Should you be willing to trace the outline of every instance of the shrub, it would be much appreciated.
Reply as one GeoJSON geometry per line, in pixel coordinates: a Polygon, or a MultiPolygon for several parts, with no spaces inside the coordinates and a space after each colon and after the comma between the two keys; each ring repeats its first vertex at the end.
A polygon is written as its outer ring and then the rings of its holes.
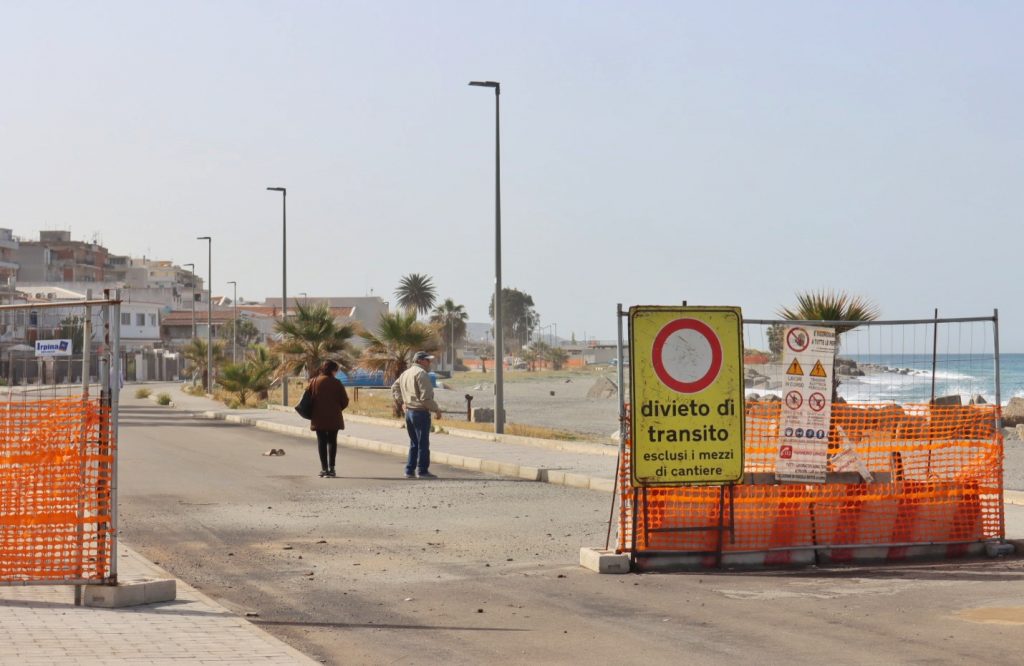
{"type": "Polygon", "coordinates": [[[157,404],[166,406],[170,404],[172,401],[170,394],[166,393],[161,393],[157,395],[157,404]]]}
{"type": "Polygon", "coordinates": [[[151,394],[151,390],[147,388],[138,388],[135,392],[135,398],[139,399],[143,399],[148,398],[151,394]]]}

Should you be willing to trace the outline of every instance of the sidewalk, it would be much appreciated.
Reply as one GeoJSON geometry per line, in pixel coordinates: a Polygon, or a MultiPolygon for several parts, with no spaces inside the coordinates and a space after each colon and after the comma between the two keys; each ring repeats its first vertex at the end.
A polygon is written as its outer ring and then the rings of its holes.
{"type": "MultiPolygon", "coordinates": [[[[178,579],[176,601],[115,609],[75,606],[73,586],[35,586],[0,587],[0,664],[172,664],[191,663],[214,664],[264,664],[297,665],[318,663],[253,625],[178,579]]],[[[119,579],[124,581],[174,577],[122,544],[119,548],[119,579]]]]}

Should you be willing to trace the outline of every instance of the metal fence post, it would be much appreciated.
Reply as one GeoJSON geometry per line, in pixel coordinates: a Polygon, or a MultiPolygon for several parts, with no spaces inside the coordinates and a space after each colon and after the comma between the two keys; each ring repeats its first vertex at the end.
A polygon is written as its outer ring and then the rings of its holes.
{"type": "Polygon", "coordinates": [[[111,383],[111,429],[112,461],[110,499],[111,503],[111,576],[115,583],[117,579],[118,511],[117,499],[118,481],[119,440],[118,435],[119,405],[119,398],[121,379],[120,311],[121,299],[120,290],[114,290],[114,300],[110,306],[114,323],[111,333],[111,373],[113,377],[111,383]]]}

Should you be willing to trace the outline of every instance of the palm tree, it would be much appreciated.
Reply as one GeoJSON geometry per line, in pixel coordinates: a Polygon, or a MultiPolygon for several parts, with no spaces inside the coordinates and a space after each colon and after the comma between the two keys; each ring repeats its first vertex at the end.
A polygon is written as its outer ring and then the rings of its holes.
{"type": "Polygon", "coordinates": [[[481,369],[483,374],[486,374],[486,361],[493,358],[493,349],[489,347],[484,347],[478,352],[478,356],[481,362],[481,369]]]}
{"type": "Polygon", "coordinates": [[[416,273],[412,273],[401,278],[399,285],[395,292],[398,298],[397,302],[400,307],[418,313],[427,313],[437,300],[436,290],[431,277],[416,273]]]}
{"type": "Polygon", "coordinates": [[[272,382],[272,375],[276,364],[261,362],[260,358],[251,356],[242,363],[230,363],[224,366],[216,382],[227,390],[237,395],[242,405],[246,404],[248,396],[252,393],[259,395],[266,395],[272,382]]]}
{"type": "Polygon", "coordinates": [[[560,370],[567,360],[569,356],[565,349],[558,347],[552,347],[547,350],[546,358],[552,365],[552,370],[560,370]]]}
{"type": "Polygon", "coordinates": [[[338,325],[328,306],[323,303],[305,305],[301,302],[296,302],[296,313],[289,318],[275,321],[275,330],[282,338],[273,345],[273,351],[283,357],[275,376],[286,378],[305,370],[307,377],[312,375],[326,360],[335,360],[343,370],[352,368],[352,354],[349,340],[354,334],[354,327],[338,325]]]}
{"type": "Polygon", "coordinates": [[[437,351],[440,346],[440,340],[433,328],[416,320],[416,312],[411,310],[406,312],[386,313],[381,315],[376,333],[365,331],[360,334],[368,343],[359,360],[359,366],[370,372],[383,371],[385,383],[390,383],[409,367],[413,354],[417,351],[437,351]]]}
{"type": "MultiPolygon", "coordinates": [[[[840,345],[839,335],[855,328],[861,323],[878,319],[879,310],[876,304],[865,298],[831,290],[816,292],[800,292],[796,293],[797,303],[796,308],[782,308],[777,311],[777,315],[784,319],[791,320],[852,322],[848,324],[833,324],[836,335],[836,342],[834,355],[838,356],[840,345]]],[[[832,400],[833,404],[838,403],[838,389],[840,382],[837,375],[833,373],[833,382],[832,400]]],[[[781,342],[781,331],[776,332],[781,342]]]]}
{"type": "Polygon", "coordinates": [[[260,399],[264,400],[268,399],[269,389],[281,360],[278,356],[274,355],[265,345],[259,344],[255,344],[248,349],[247,353],[246,362],[252,365],[256,373],[261,376],[264,374],[272,380],[264,387],[261,385],[256,391],[260,399]]]}
{"type": "Polygon", "coordinates": [[[523,359],[529,364],[531,371],[537,362],[544,362],[548,361],[548,357],[551,347],[546,343],[540,340],[534,340],[528,349],[523,351],[523,359]]]}
{"type": "Polygon", "coordinates": [[[846,325],[835,325],[837,335],[853,329],[860,323],[877,319],[879,315],[879,307],[867,299],[859,296],[851,296],[843,292],[823,291],[816,292],[800,292],[796,294],[797,304],[795,308],[781,308],[776,312],[779,317],[789,320],[826,321],[840,321],[859,322],[846,325]]]}
{"type": "Polygon", "coordinates": [[[434,326],[444,342],[444,348],[452,353],[452,368],[455,364],[454,353],[455,344],[464,338],[466,333],[466,324],[468,317],[463,305],[456,305],[452,299],[446,299],[443,303],[435,308],[431,314],[430,321],[434,326]]]}
{"type": "MultiPolygon", "coordinates": [[[[202,386],[208,386],[207,345],[206,340],[199,338],[194,338],[182,348],[182,355],[193,364],[194,372],[199,373],[202,379],[202,386]]],[[[218,368],[224,359],[223,346],[220,342],[214,341],[212,349],[213,368],[218,368]]]]}

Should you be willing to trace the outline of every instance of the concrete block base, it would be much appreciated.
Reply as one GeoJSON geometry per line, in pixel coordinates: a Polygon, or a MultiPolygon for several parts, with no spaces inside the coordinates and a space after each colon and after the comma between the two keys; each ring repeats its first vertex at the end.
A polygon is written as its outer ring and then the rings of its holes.
{"type": "Polygon", "coordinates": [[[630,562],[628,554],[618,554],[610,550],[598,549],[583,547],[580,551],[580,566],[602,574],[624,574],[630,572],[630,562]]]}
{"type": "Polygon", "coordinates": [[[473,408],[471,414],[473,423],[494,423],[494,412],[493,408],[473,408]]]}
{"type": "Polygon", "coordinates": [[[85,586],[83,600],[85,606],[105,608],[118,608],[170,601],[176,600],[176,581],[172,579],[140,579],[120,582],[116,585],[85,586]]]}

